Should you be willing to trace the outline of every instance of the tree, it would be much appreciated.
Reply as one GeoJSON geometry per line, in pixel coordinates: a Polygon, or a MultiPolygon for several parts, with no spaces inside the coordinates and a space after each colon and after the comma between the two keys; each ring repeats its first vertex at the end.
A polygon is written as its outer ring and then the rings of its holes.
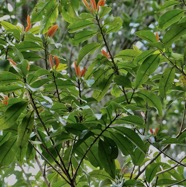
{"type": "Polygon", "coordinates": [[[8,8],[13,7],[7,20],[1,20],[0,55],[0,95],[1,99],[0,110],[0,168],[0,178],[1,186],[7,186],[5,178],[13,174],[16,178],[14,186],[49,186],[53,187],[64,186],[96,186],[186,186],[185,171],[185,145],[186,130],[185,125],[186,103],[185,95],[186,77],[186,63],[185,38],[186,34],[185,11],[186,1],[168,0],[152,1],[124,1],[84,0],[50,0],[44,1],[40,0],[31,2],[23,1],[6,3],[1,11],[2,15],[7,14],[8,8]],[[38,164],[39,171],[34,175],[29,169],[35,168],[38,164]],[[23,11],[21,15],[16,14],[18,9],[23,11]]]}

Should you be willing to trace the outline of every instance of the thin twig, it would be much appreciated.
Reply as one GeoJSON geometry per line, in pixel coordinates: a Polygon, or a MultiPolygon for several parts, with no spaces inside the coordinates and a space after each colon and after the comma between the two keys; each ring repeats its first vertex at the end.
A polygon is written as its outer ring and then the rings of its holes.
{"type": "Polygon", "coordinates": [[[58,100],[61,104],[60,94],[59,91],[56,80],[56,77],[53,71],[52,74],[53,78],[56,91],[58,100]]]}
{"type": "MultiPolygon", "coordinates": [[[[65,173],[69,180],[71,180],[70,174],[69,174],[67,169],[61,157],[61,156],[55,146],[55,143],[53,139],[52,139],[48,130],[46,127],[46,126],[41,117],[37,108],[33,97],[31,92],[28,90],[28,92],[34,111],[35,109],[36,114],[44,129],[50,139],[51,142],[54,147],[54,149],[58,156],[62,165],[61,167],[60,165],[60,167],[64,173],[65,173]]],[[[26,84],[26,80],[24,80],[25,82],[26,84]]]]}
{"type": "Polygon", "coordinates": [[[183,180],[176,182],[166,187],[173,187],[173,186],[181,183],[186,181],[186,179],[183,179],[183,180]]]}
{"type": "Polygon", "coordinates": [[[77,81],[77,86],[79,93],[80,106],[81,104],[82,106],[82,98],[81,100],[82,96],[81,83],[79,77],[77,81]]]}
{"type": "MultiPolygon", "coordinates": [[[[169,171],[175,168],[181,164],[179,164],[178,163],[173,166],[167,169],[161,171],[157,173],[156,172],[156,176],[157,176],[161,174],[169,171]]],[[[180,163],[185,159],[186,159],[186,156],[182,158],[179,162],[180,163]]]]}
{"type": "MultiPolygon", "coordinates": [[[[112,62],[114,71],[116,75],[119,75],[120,74],[118,68],[118,67],[115,62],[114,59],[114,58],[112,54],[106,39],[101,25],[100,22],[99,17],[98,19],[98,15],[96,15],[96,19],[99,29],[105,45],[108,52],[110,56],[111,62],[112,62]]],[[[124,86],[122,86],[122,91],[126,100],[126,101],[129,105],[129,101],[127,96],[126,91],[124,86]]]]}
{"type": "Polygon", "coordinates": [[[21,169],[26,178],[26,182],[28,183],[30,187],[32,187],[32,185],[29,179],[28,174],[27,174],[22,166],[23,165],[19,165],[18,163],[18,165],[21,169]]]}
{"type": "Polygon", "coordinates": [[[186,115],[186,102],[185,100],[183,113],[182,121],[180,127],[179,133],[180,135],[183,129],[184,124],[186,115]]]}
{"type": "Polygon", "coordinates": [[[47,70],[48,68],[48,42],[43,35],[43,39],[44,53],[45,67],[47,70]]]}
{"type": "Polygon", "coordinates": [[[164,56],[173,66],[174,67],[180,72],[184,75],[186,76],[186,74],[183,69],[180,69],[174,62],[169,59],[163,51],[159,50],[163,57],[164,56]]]}
{"type": "Polygon", "coordinates": [[[113,65],[114,70],[117,75],[119,75],[118,67],[117,66],[115,62],[111,52],[108,44],[105,37],[103,30],[101,26],[100,21],[97,15],[96,16],[96,20],[101,33],[104,43],[110,56],[111,61],[113,65]]]}
{"type": "Polygon", "coordinates": [[[94,140],[90,145],[85,152],[78,165],[74,174],[73,179],[75,180],[76,177],[82,163],[88,153],[92,147],[102,135],[112,124],[120,115],[121,114],[116,114],[115,118],[111,121],[110,122],[102,131],[94,140]]]}
{"type": "Polygon", "coordinates": [[[51,186],[46,176],[45,169],[44,171],[39,160],[36,154],[35,159],[37,164],[42,174],[43,178],[45,182],[48,187],[52,187],[51,186]]]}
{"type": "Polygon", "coordinates": [[[59,171],[46,159],[43,154],[41,154],[37,148],[31,143],[33,142],[30,142],[35,150],[45,161],[48,165],[62,177],[67,183],[71,185],[71,184],[59,171]]]}

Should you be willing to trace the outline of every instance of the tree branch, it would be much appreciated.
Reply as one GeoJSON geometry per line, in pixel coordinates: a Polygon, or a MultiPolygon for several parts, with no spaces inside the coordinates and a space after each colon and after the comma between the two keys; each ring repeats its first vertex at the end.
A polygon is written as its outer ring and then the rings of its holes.
{"type": "Polygon", "coordinates": [[[48,187],[52,187],[51,186],[46,176],[46,174],[44,170],[43,170],[40,162],[36,154],[35,158],[37,165],[38,163],[39,168],[42,173],[43,178],[45,182],[48,187]]]}
{"type": "Polygon", "coordinates": [[[74,174],[73,178],[75,181],[76,175],[77,177],[78,170],[79,170],[82,163],[88,153],[92,147],[102,135],[112,124],[120,115],[121,114],[116,114],[115,118],[111,121],[110,122],[105,128],[106,129],[103,129],[101,133],[97,136],[87,149],[84,154],[79,163],[74,174]]]}
{"type": "Polygon", "coordinates": [[[61,102],[60,95],[58,87],[56,81],[56,77],[53,71],[52,74],[53,78],[56,91],[58,100],[61,104],[61,102]]]}

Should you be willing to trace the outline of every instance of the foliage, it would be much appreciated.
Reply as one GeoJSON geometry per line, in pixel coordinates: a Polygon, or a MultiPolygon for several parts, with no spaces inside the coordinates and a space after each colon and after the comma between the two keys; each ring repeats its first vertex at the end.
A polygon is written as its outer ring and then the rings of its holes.
{"type": "MultiPolygon", "coordinates": [[[[19,22],[20,14],[16,18],[11,16],[8,20],[1,20],[0,53],[0,95],[1,99],[0,110],[0,182],[1,186],[7,186],[5,178],[14,173],[17,180],[13,186],[50,186],[55,187],[62,186],[66,187],[107,186],[186,186],[185,169],[185,144],[186,130],[185,126],[186,104],[186,53],[185,48],[186,25],[185,9],[186,3],[175,0],[161,1],[119,1],[114,2],[101,0],[97,1],[61,0],[40,0],[31,3],[30,15],[24,17],[23,26],[19,22]],[[35,168],[38,164],[39,171],[35,175],[27,168],[35,168]],[[146,8],[144,12],[142,7],[146,8]]],[[[25,1],[16,4],[18,9],[24,6],[25,1]]],[[[6,6],[1,12],[7,12],[6,6]]]]}

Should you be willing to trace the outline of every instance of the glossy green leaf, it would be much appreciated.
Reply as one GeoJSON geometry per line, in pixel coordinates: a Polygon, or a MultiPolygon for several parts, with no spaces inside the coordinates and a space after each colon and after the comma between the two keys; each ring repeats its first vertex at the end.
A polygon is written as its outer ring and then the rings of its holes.
{"type": "Polygon", "coordinates": [[[126,76],[122,75],[116,75],[114,78],[114,80],[117,85],[124,86],[125,88],[129,87],[130,89],[132,86],[130,79],[126,76]]]}
{"type": "Polygon", "coordinates": [[[161,9],[165,9],[171,6],[177,5],[181,3],[176,0],[169,0],[165,2],[161,7],[161,9]]]}
{"type": "Polygon", "coordinates": [[[133,115],[128,115],[130,116],[123,117],[118,119],[117,122],[124,124],[131,124],[136,126],[143,127],[144,125],[144,121],[141,117],[133,115]]]}
{"type": "Polygon", "coordinates": [[[174,9],[176,10],[171,10],[167,12],[160,17],[158,23],[159,21],[159,27],[163,29],[165,29],[172,25],[173,24],[177,22],[183,17],[184,13],[184,11],[180,9],[174,9]]]}
{"type": "Polygon", "coordinates": [[[0,128],[1,130],[10,128],[11,127],[17,124],[16,123],[16,122],[18,118],[24,110],[26,108],[27,104],[27,102],[23,101],[19,101],[21,102],[18,102],[14,104],[9,107],[8,108],[5,113],[5,114],[1,116],[0,121],[0,128]]]}
{"type": "Polygon", "coordinates": [[[0,137],[0,146],[6,142],[10,139],[12,135],[11,132],[3,132],[2,136],[1,134],[0,137]]]}
{"type": "Polygon", "coordinates": [[[2,72],[0,72],[0,80],[1,84],[13,82],[20,81],[20,77],[19,77],[16,75],[10,72],[4,71],[2,72]]]}
{"type": "Polygon", "coordinates": [[[46,8],[45,10],[46,12],[45,15],[44,19],[42,19],[41,29],[42,33],[46,33],[50,26],[54,24],[55,23],[58,16],[58,4],[56,0],[49,0],[49,5],[48,5],[50,8],[46,10],[46,8]]]}
{"type": "Polygon", "coordinates": [[[146,147],[144,143],[141,139],[139,135],[133,130],[125,127],[119,126],[117,127],[113,127],[113,128],[124,135],[125,135],[126,138],[130,141],[137,147],[138,147],[139,151],[140,149],[142,153],[146,154],[146,147]]]}
{"type": "Polygon", "coordinates": [[[23,43],[17,44],[16,43],[16,48],[21,51],[25,51],[29,50],[36,51],[42,50],[42,46],[39,44],[35,42],[25,41],[21,42],[23,43]]]}
{"type": "Polygon", "coordinates": [[[171,87],[173,83],[175,75],[175,68],[166,68],[160,80],[159,88],[160,94],[162,98],[165,98],[167,92],[171,87]]]}
{"type": "Polygon", "coordinates": [[[0,146],[1,153],[0,156],[0,167],[5,166],[7,166],[11,164],[15,160],[16,152],[16,139],[17,138],[13,137],[0,146]]]}
{"type": "Polygon", "coordinates": [[[182,36],[185,34],[186,34],[186,23],[184,22],[182,23],[176,24],[169,29],[165,34],[163,38],[163,41],[162,41],[167,47],[171,45],[182,36]]]}
{"type": "Polygon", "coordinates": [[[94,24],[92,21],[88,20],[82,20],[75,22],[71,24],[70,24],[68,28],[70,33],[74,33],[75,32],[83,29],[94,24]]]}
{"type": "Polygon", "coordinates": [[[115,55],[115,58],[123,58],[125,60],[133,60],[136,56],[140,54],[140,52],[132,49],[126,49],[119,52],[119,53],[115,55]]]}
{"type": "Polygon", "coordinates": [[[82,59],[87,55],[90,53],[92,53],[101,46],[100,43],[91,43],[89,44],[88,44],[82,47],[82,48],[79,53],[78,59],[77,60],[78,65],[82,59]]]}
{"type": "Polygon", "coordinates": [[[134,59],[134,63],[141,64],[145,59],[151,55],[153,55],[155,52],[155,50],[147,50],[145,51],[144,51],[140,54],[134,59]]]}
{"type": "Polygon", "coordinates": [[[146,178],[147,182],[149,182],[150,183],[154,178],[160,167],[161,163],[153,163],[149,165],[148,166],[145,173],[146,178]]]}
{"type": "Polygon", "coordinates": [[[2,60],[0,60],[0,72],[4,71],[8,71],[8,70],[10,66],[10,64],[8,60],[4,59],[2,60]]]}
{"type": "Polygon", "coordinates": [[[111,155],[110,151],[111,151],[109,146],[105,146],[105,144],[106,142],[101,140],[100,138],[98,145],[98,152],[99,158],[101,162],[102,165],[107,173],[109,173],[109,175],[113,178],[115,178],[115,168],[116,170],[115,166],[114,159],[112,159],[110,153],[111,155]]]}
{"type": "Polygon", "coordinates": [[[102,7],[99,7],[99,17],[102,18],[106,15],[112,10],[111,7],[104,6],[100,6],[102,7]]]}
{"type": "Polygon", "coordinates": [[[112,81],[112,79],[113,75],[108,76],[110,77],[104,78],[103,77],[102,82],[97,86],[100,86],[100,89],[95,89],[93,95],[94,98],[98,101],[99,101],[104,97],[108,90],[112,81]]]}
{"type": "Polygon", "coordinates": [[[122,21],[123,22],[121,18],[119,17],[114,17],[116,18],[111,18],[107,23],[105,20],[104,29],[105,29],[107,34],[112,32],[116,32],[121,29],[122,25],[122,21]]]}
{"type": "Polygon", "coordinates": [[[135,33],[138,37],[147,41],[151,43],[156,42],[157,42],[156,38],[154,33],[153,33],[149,30],[141,30],[143,31],[138,31],[135,33]]]}
{"type": "Polygon", "coordinates": [[[115,142],[123,154],[127,156],[128,155],[133,155],[133,151],[134,147],[132,143],[131,141],[130,143],[130,140],[123,136],[121,133],[109,131],[110,135],[110,136],[115,142]]]}
{"type": "Polygon", "coordinates": [[[96,31],[84,30],[83,31],[79,31],[75,36],[73,40],[73,43],[77,45],[78,44],[87,40],[93,37],[97,32],[96,31]]]}
{"type": "Polygon", "coordinates": [[[16,84],[6,85],[0,85],[0,92],[6,93],[7,92],[12,92],[23,88],[23,86],[20,82],[20,84],[16,84]]]}
{"type": "Polygon", "coordinates": [[[148,79],[148,76],[152,74],[156,69],[158,66],[160,61],[159,56],[159,54],[155,54],[157,55],[152,55],[146,58],[139,68],[137,72],[135,84],[135,88],[137,88],[148,79]]]}
{"type": "Polygon", "coordinates": [[[42,32],[45,33],[50,26],[55,23],[56,20],[58,15],[58,2],[57,4],[56,0],[49,0],[45,1],[39,1],[39,2],[34,9],[32,15],[32,20],[30,21],[35,22],[40,21],[42,22],[41,27],[42,32]]]}
{"type": "Polygon", "coordinates": [[[92,171],[88,174],[92,177],[100,180],[107,179],[111,179],[112,181],[112,177],[110,177],[110,175],[106,172],[103,170],[95,170],[93,171],[92,171]]]}
{"type": "Polygon", "coordinates": [[[18,148],[17,151],[17,157],[18,161],[20,161],[22,163],[26,154],[27,149],[28,145],[28,141],[30,137],[30,135],[32,131],[34,123],[34,117],[33,115],[29,113],[28,115],[23,118],[22,122],[19,124],[18,129],[18,134],[17,141],[16,143],[18,148]]]}
{"type": "Polygon", "coordinates": [[[10,23],[5,21],[1,21],[0,23],[4,28],[6,31],[13,33],[14,37],[18,40],[20,40],[21,28],[10,23]]]}
{"type": "Polygon", "coordinates": [[[162,103],[159,97],[155,94],[151,92],[147,91],[143,90],[145,91],[139,91],[137,94],[138,96],[143,98],[144,99],[153,107],[157,109],[160,116],[162,115],[162,103]]]}

